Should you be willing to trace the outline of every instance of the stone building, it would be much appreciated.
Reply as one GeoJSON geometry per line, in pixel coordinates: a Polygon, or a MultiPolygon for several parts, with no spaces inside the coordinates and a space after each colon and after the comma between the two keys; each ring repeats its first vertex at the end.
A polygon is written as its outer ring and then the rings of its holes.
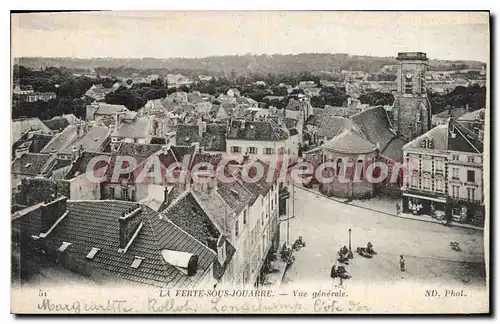
{"type": "Polygon", "coordinates": [[[425,133],[431,128],[431,109],[429,100],[427,96],[426,87],[425,73],[427,69],[427,58],[425,53],[417,52],[404,52],[398,54],[397,58],[400,62],[399,70],[397,78],[397,90],[393,107],[394,116],[392,122],[392,126],[395,132],[400,135],[408,141],[425,133]]]}

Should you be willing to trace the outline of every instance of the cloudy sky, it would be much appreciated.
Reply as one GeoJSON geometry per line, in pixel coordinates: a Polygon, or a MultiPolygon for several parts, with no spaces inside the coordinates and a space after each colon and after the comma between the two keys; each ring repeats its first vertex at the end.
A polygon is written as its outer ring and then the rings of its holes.
{"type": "Polygon", "coordinates": [[[158,58],[181,57],[202,57],[215,55],[248,54],[346,53],[356,55],[394,56],[401,51],[425,51],[429,58],[441,59],[489,61],[489,29],[487,13],[444,12],[440,13],[408,12],[401,13],[389,12],[293,12],[287,11],[273,12],[105,12],[12,14],[12,53],[14,57],[27,56],[56,57],[120,57],[154,57],[158,58]]]}

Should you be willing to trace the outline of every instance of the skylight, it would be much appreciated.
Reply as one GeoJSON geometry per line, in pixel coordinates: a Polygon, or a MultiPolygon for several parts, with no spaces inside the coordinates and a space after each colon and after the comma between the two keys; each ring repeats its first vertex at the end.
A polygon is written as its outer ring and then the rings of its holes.
{"type": "Polygon", "coordinates": [[[59,252],[63,252],[73,243],[66,242],[62,242],[62,244],[59,248],[58,250],[59,252]]]}
{"type": "Polygon", "coordinates": [[[139,257],[136,256],[133,262],[130,267],[133,268],[137,269],[140,265],[144,259],[145,258],[139,257]]]}
{"type": "Polygon", "coordinates": [[[100,249],[98,248],[93,247],[89,253],[87,254],[86,258],[90,260],[92,260],[100,249]]]}

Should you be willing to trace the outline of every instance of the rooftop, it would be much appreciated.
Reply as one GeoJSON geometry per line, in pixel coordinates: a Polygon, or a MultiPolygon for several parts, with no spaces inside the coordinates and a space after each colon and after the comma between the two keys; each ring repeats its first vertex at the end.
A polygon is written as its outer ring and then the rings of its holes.
{"type": "Polygon", "coordinates": [[[206,246],[178,227],[167,218],[160,215],[146,206],[142,205],[142,211],[136,216],[144,226],[138,228],[137,236],[132,241],[126,252],[120,252],[120,230],[119,219],[123,213],[135,208],[136,204],[131,202],[108,200],[104,201],[67,201],[67,208],[68,214],[53,230],[46,239],[49,246],[55,249],[59,248],[64,241],[72,244],[64,250],[85,264],[107,275],[111,279],[119,279],[135,283],[159,287],[193,287],[202,280],[204,274],[209,268],[215,257],[215,253],[206,246]],[[174,265],[167,262],[161,254],[166,250],[190,253],[198,256],[198,271],[192,276],[186,275],[174,265]],[[92,249],[99,249],[91,259],[87,257],[92,249]],[[137,258],[144,258],[136,267],[131,266],[137,258]]]}
{"type": "Polygon", "coordinates": [[[275,141],[284,140],[288,138],[287,131],[281,126],[271,121],[247,121],[233,120],[228,129],[227,139],[240,140],[269,141],[275,141]]]}

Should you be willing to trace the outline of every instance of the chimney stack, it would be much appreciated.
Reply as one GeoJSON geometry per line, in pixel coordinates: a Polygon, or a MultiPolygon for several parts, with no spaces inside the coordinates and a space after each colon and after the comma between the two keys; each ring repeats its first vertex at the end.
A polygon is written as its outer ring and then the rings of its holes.
{"type": "Polygon", "coordinates": [[[142,220],[141,213],[142,215],[142,208],[139,204],[135,204],[134,206],[125,211],[123,211],[122,215],[119,219],[119,246],[122,251],[128,246],[136,231],[140,225],[142,220]]]}
{"type": "Polygon", "coordinates": [[[47,199],[41,207],[41,232],[44,233],[48,231],[55,223],[67,210],[67,197],[63,196],[58,197],[60,198],[54,199],[56,197],[48,197],[47,199]]]}

